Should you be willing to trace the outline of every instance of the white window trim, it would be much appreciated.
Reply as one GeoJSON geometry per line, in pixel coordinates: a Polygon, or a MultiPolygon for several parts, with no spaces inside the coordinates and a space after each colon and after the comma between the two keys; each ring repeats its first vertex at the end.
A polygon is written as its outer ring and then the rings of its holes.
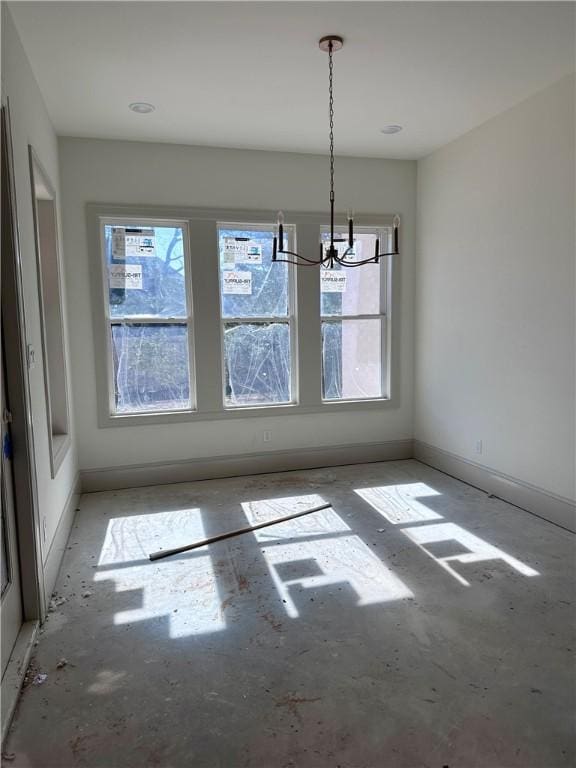
{"type": "MultiPolygon", "coordinates": [[[[322,401],[320,289],[320,270],[311,268],[294,269],[295,303],[293,307],[292,358],[298,389],[295,403],[224,407],[219,278],[218,223],[224,222],[272,224],[276,222],[276,211],[260,210],[197,208],[91,203],[86,206],[88,241],[91,275],[98,427],[102,428],[209,421],[344,412],[380,411],[398,406],[400,371],[396,364],[399,323],[395,322],[393,335],[391,319],[392,295],[399,295],[401,256],[387,261],[386,377],[385,397],[372,399],[322,401]],[[183,222],[187,224],[191,279],[186,282],[191,293],[194,318],[189,339],[193,340],[196,410],[112,415],[109,408],[108,355],[106,342],[107,322],[104,309],[107,296],[102,278],[103,260],[100,242],[100,219],[141,223],[183,222]]],[[[321,227],[326,221],[326,212],[284,211],[286,222],[295,226],[299,251],[317,254],[321,227]]],[[[372,215],[355,215],[355,225],[374,229],[391,227],[393,214],[372,215]]]]}

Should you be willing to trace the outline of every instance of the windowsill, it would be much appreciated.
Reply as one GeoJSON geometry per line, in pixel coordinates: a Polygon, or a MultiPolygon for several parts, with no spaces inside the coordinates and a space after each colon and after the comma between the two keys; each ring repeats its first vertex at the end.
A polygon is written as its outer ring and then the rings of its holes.
{"type": "Polygon", "coordinates": [[[324,401],[316,405],[305,405],[297,403],[277,404],[266,406],[244,406],[224,409],[216,411],[203,411],[195,410],[172,412],[109,416],[105,420],[99,419],[99,428],[132,427],[151,425],[254,418],[267,417],[307,415],[340,412],[355,412],[381,410],[386,409],[392,406],[392,398],[385,398],[354,400],[324,401]]]}

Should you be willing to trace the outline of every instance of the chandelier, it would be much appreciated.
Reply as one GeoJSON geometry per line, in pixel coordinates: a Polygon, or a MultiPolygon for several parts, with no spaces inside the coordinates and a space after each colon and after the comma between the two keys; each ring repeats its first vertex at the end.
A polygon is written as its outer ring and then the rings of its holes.
{"type": "Polygon", "coordinates": [[[272,261],[293,264],[297,266],[322,266],[333,269],[336,264],[342,267],[356,267],[371,263],[379,263],[380,258],[399,254],[398,236],[400,217],[395,215],[393,221],[393,250],[386,253],[380,253],[380,241],[376,238],[374,256],[364,259],[356,259],[354,249],[354,224],[352,211],[348,211],[348,239],[335,237],[334,150],[334,109],[333,86],[333,53],[343,47],[343,38],[335,35],[323,36],[319,41],[319,46],[321,50],[328,53],[329,61],[329,147],[330,169],[330,238],[328,246],[324,252],[324,244],[320,243],[320,254],[318,259],[306,257],[294,252],[284,249],[284,214],[279,210],[277,218],[277,234],[273,240],[272,261]],[[347,247],[340,253],[335,243],[347,243],[347,247]]]}

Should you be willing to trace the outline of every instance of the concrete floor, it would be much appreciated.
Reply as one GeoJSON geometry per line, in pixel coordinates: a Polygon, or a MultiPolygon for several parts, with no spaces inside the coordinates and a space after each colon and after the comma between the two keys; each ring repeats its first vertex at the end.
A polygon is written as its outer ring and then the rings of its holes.
{"type": "Polygon", "coordinates": [[[5,749],[10,766],[136,768],[549,768],[574,765],[572,650],[574,539],[569,533],[413,460],[99,493],[83,496],[57,586],[57,595],[40,639],[5,749]],[[147,561],[148,553],[312,505],[320,498],[332,502],[334,509],[154,563],[147,561]],[[48,675],[42,685],[31,682],[37,673],[48,675]]]}

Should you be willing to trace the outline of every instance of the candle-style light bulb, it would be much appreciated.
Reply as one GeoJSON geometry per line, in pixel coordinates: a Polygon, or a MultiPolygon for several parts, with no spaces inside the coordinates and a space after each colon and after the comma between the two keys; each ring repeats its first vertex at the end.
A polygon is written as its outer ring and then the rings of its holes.
{"type": "Polygon", "coordinates": [[[399,254],[399,234],[400,218],[398,214],[396,214],[393,219],[393,242],[394,246],[393,251],[395,254],[399,254]]]}
{"type": "Polygon", "coordinates": [[[284,215],[282,211],[278,211],[277,218],[278,232],[279,248],[280,252],[284,250],[284,237],[283,239],[284,234],[283,230],[284,226],[284,215]]]}
{"type": "Polygon", "coordinates": [[[348,244],[349,248],[353,248],[354,244],[353,223],[353,219],[354,213],[353,209],[348,209],[347,215],[348,221],[348,244]]]}

